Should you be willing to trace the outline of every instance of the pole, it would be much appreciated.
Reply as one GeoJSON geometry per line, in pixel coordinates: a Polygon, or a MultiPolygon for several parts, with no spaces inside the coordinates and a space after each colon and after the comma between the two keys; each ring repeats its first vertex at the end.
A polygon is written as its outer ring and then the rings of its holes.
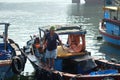
{"type": "Polygon", "coordinates": [[[7,42],[8,36],[8,29],[9,23],[5,23],[5,30],[3,36],[4,34],[4,49],[7,50],[7,46],[8,40],[7,42]]]}

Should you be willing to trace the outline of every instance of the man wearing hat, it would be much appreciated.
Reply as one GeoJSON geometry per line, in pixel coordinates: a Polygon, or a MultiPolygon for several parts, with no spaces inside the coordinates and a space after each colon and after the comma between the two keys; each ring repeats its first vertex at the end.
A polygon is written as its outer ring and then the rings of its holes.
{"type": "Polygon", "coordinates": [[[51,26],[48,34],[46,34],[44,43],[46,43],[46,55],[45,53],[46,62],[48,66],[50,69],[54,69],[54,60],[57,56],[57,42],[58,40],[61,45],[62,43],[57,33],[55,33],[55,27],[53,26],[51,26]]]}

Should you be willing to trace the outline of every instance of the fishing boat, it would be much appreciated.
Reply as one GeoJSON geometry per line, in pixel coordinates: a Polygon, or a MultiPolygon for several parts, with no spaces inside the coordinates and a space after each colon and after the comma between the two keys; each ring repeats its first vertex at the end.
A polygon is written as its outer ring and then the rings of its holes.
{"type": "Polygon", "coordinates": [[[120,14],[119,16],[120,12],[120,2],[118,2],[119,1],[114,0],[111,1],[115,1],[117,2],[115,2],[114,3],[118,3],[119,3],[118,5],[117,6],[113,4],[113,3],[113,2],[110,3],[112,4],[107,5],[106,2],[104,8],[103,6],[104,13],[104,17],[100,23],[99,27],[99,31],[101,35],[102,35],[104,40],[109,43],[119,46],[120,46],[120,14]]]}
{"type": "Polygon", "coordinates": [[[1,31],[0,40],[0,80],[3,80],[11,77],[15,75],[15,74],[19,74],[24,70],[24,66],[26,61],[26,58],[23,54],[20,48],[19,49],[19,45],[13,41],[14,40],[8,38],[8,28],[10,24],[8,23],[0,23],[0,33],[1,31]]]}
{"type": "MultiPolygon", "coordinates": [[[[116,63],[110,62],[104,59],[99,59],[94,57],[90,55],[91,53],[86,50],[85,38],[85,34],[87,33],[85,29],[84,30],[81,26],[73,25],[57,25],[56,32],[57,34],[58,32],[59,36],[63,36],[60,38],[64,38],[66,40],[64,44],[63,42],[63,47],[61,47],[58,43],[57,50],[57,59],[56,57],[55,62],[54,68],[53,70],[46,68],[46,65],[45,60],[41,60],[35,56],[35,50],[33,46],[35,41],[35,40],[39,38],[40,44],[42,47],[42,42],[44,38],[44,36],[41,37],[41,35],[45,33],[46,35],[46,31],[42,29],[39,28],[39,34],[36,36],[31,37],[31,39],[27,41],[26,46],[24,46],[23,50],[25,53],[28,59],[32,64],[34,68],[36,71],[37,76],[35,77],[39,80],[119,80],[120,78],[120,64],[116,63]],[[74,47],[73,45],[74,43],[74,47]],[[66,37],[63,37],[64,36],[66,37]],[[73,44],[70,44],[71,43],[73,44]]],[[[43,51],[42,53],[44,56],[45,52],[45,51],[43,51]]]]}

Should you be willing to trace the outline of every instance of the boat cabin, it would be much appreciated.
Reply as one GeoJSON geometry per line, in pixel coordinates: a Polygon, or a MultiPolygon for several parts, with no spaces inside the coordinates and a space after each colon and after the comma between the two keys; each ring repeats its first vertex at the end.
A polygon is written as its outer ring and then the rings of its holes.
{"type": "Polygon", "coordinates": [[[63,48],[62,48],[59,44],[57,48],[58,50],[58,57],[62,57],[73,56],[82,54],[83,51],[85,51],[85,44],[86,46],[85,42],[85,38],[86,30],[82,30],[80,27],[76,26],[72,26],[68,27],[69,26],[65,27],[61,27],[56,29],[56,31],[59,35],[59,36],[63,35],[61,36],[67,35],[67,38],[64,39],[66,39],[66,43],[63,44],[63,48]],[[63,49],[64,48],[64,51],[63,49]]]}
{"type": "Polygon", "coordinates": [[[103,8],[104,12],[104,18],[102,23],[103,27],[105,27],[107,33],[111,34],[112,35],[120,36],[120,14],[119,16],[120,12],[120,7],[112,6],[106,6],[103,8]]]}
{"type": "Polygon", "coordinates": [[[82,74],[86,74],[86,73],[90,72],[90,70],[96,67],[96,65],[92,58],[90,56],[88,52],[86,51],[85,50],[86,45],[85,42],[85,38],[86,30],[84,30],[79,26],[68,26],[70,27],[66,26],[66,28],[64,25],[63,27],[57,28],[56,31],[59,35],[59,36],[61,35],[65,36],[63,35],[67,35],[66,42],[67,40],[66,44],[63,44],[63,48],[59,45],[58,44],[57,50],[58,54],[57,52],[57,59],[55,61],[55,70],[58,70],[64,72],[74,73],[78,74],[78,73],[82,74]],[[64,51],[63,49],[64,47],[64,51]]]}
{"type": "Polygon", "coordinates": [[[118,14],[120,14],[119,10],[120,12],[120,7],[118,6],[119,7],[115,6],[105,6],[104,8],[103,6],[104,14],[104,18],[108,19],[119,20],[120,19],[120,15],[118,14]]]}
{"type": "Polygon", "coordinates": [[[9,42],[10,40],[11,42],[10,38],[8,41],[8,28],[10,24],[8,23],[0,23],[0,60],[5,60],[11,58],[12,53],[11,52],[13,49],[9,42]]]}

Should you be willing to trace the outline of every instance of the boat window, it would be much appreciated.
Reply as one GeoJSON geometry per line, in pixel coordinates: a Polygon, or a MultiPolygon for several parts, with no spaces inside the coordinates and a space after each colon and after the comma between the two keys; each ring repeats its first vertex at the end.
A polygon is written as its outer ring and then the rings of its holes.
{"type": "Polygon", "coordinates": [[[104,17],[108,19],[110,18],[110,15],[109,11],[105,11],[104,17]]]}
{"type": "Polygon", "coordinates": [[[118,19],[120,22],[120,10],[118,13],[118,19]]]}
{"type": "Polygon", "coordinates": [[[69,45],[73,44],[77,45],[80,44],[80,35],[76,35],[72,34],[74,35],[69,35],[68,39],[68,43],[69,45]]]}
{"type": "Polygon", "coordinates": [[[68,35],[59,35],[61,41],[62,38],[62,43],[65,44],[67,44],[68,35]]]}
{"type": "Polygon", "coordinates": [[[111,13],[111,18],[115,20],[117,20],[118,19],[117,14],[118,13],[114,11],[112,12],[111,13]]]}

